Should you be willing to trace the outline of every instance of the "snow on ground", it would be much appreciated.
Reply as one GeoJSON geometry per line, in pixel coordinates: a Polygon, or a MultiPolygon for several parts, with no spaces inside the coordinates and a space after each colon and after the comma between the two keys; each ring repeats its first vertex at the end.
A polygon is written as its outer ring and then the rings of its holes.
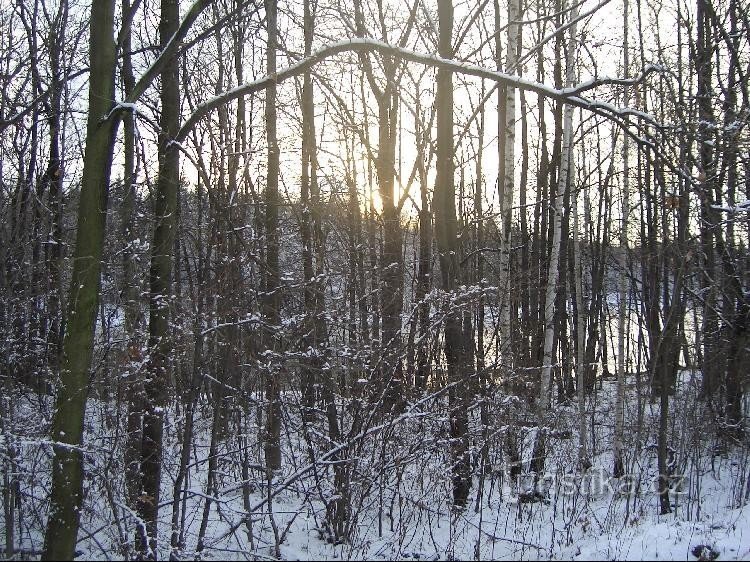
{"type": "MultiPolygon", "coordinates": [[[[325,452],[323,420],[306,434],[292,404],[287,412],[283,471],[271,485],[275,494],[268,509],[268,484],[255,466],[264,457],[259,438],[262,418],[254,406],[228,420],[219,451],[216,489],[206,490],[212,409],[199,406],[190,473],[184,487],[184,545],[178,554],[182,558],[261,560],[280,558],[291,560],[450,560],[455,559],[532,560],[697,559],[693,552],[705,545],[717,552],[720,560],[750,559],[750,504],[747,500],[749,458],[746,445],[710,454],[715,442],[711,428],[702,419],[695,397],[695,375],[683,374],[678,398],[673,400],[672,427],[677,472],[686,475],[673,495],[674,514],[658,515],[655,442],[657,406],[644,402],[644,446],[632,466],[632,479],[616,481],[607,476],[611,461],[611,382],[598,391],[592,423],[593,467],[582,477],[576,467],[576,404],[557,407],[555,429],[572,430],[548,441],[546,500],[525,504],[518,496],[527,488],[511,484],[501,453],[505,403],[494,401],[489,469],[478,509],[479,468],[475,472],[470,503],[462,512],[452,512],[447,421],[439,402],[409,412],[392,425],[355,441],[350,449],[350,540],[336,545],[326,539],[324,499],[330,502],[335,494],[331,462],[310,463],[311,451],[325,452]],[[195,553],[206,497],[212,498],[203,553],[195,553]],[[243,499],[242,460],[248,462],[250,493],[243,499]],[[245,506],[255,506],[249,518],[245,506]]],[[[124,506],[121,450],[124,436],[111,402],[91,400],[87,417],[87,498],[79,540],[80,559],[123,559],[122,540],[129,542],[135,520],[124,506]]],[[[44,398],[27,397],[16,400],[17,424],[3,435],[2,451],[12,442],[18,450],[20,483],[23,495],[22,546],[29,553],[41,549],[46,514],[51,450],[41,430],[49,416],[44,398]],[[40,428],[36,438],[28,433],[32,427],[40,428]]],[[[174,477],[181,447],[177,439],[183,413],[170,409],[167,416],[160,533],[160,558],[168,559],[174,477]]],[[[518,438],[526,444],[522,456],[528,462],[533,429],[525,429],[518,438]]],[[[630,394],[627,419],[636,419],[638,403],[630,394]]],[[[633,453],[635,432],[628,436],[633,453]]],[[[475,431],[477,451],[481,432],[475,431]]],[[[475,426],[479,413],[472,411],[475,426]]]]}

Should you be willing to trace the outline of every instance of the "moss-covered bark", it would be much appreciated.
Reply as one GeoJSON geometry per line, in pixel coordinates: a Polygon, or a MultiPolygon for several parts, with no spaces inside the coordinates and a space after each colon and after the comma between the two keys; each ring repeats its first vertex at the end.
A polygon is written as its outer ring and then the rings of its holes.
{"type": "Polygon", "coordinates": [[[115,45],[113,39],[114,0],[102,0],[92,4],[90,27],[90,63],[89,108],[84,165],[78,214],[78,224],[69,302],[68,322],[63,347],[61,383],[55,404],[52,438],[55,443],[49,516],[42,559],[63,560],[73,558],[81,510],[83,472],[80,446],[82,438],[98,300],[109,181],[114,144],[118,121],[114,116],[107,118],[114,96],[115,45]]]}

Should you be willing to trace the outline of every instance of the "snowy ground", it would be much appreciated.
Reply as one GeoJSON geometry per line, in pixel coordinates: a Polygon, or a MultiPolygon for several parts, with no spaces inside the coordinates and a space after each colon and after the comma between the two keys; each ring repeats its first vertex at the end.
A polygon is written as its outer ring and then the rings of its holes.
{"type": "MultiPolygon", "coordinates": [[[[273,495],[269,510],[267,483],[252,465],[262,460],[257,409],[230,420],[226,437],[221,443],[215,490],[205,490],[211,411],[207,406],[199,412],[182,517],[186,529],[180,557],[193,560],[206,497],[213,498],[201,559],[267,560],[276,558],[310,560],[325,559],[440,560],[459,559],[590,560],[697,559],[692,552],[701,545],[712,547],[722,561],[750,559],[750,502],[745,501],[750,461],[746,445],[711,455],[715,441],[694,397],[695,377],[687,372],[673,406],[672,427],[676,474],[684,474],[680,490],[673,494],[674,514],[659,516],[656,484],[655,432],[658,407],[644,403],[644,447],[636,463],[631,459],[634,493],[623,493],[625,481],[612,481],[607,472],[611,465],[611,386],[599,390],[590,427],[594,466],[583,476],[576,470],[576,403],[558,408],[554,428],[573,432],[549,442],[545,502],[520,503],[518,493],[524,486],[511,485],[501,456],[502,404],[496,405],[490,451],[491,473],[485,476],[481,501],[477,507],[478,473],[474,480],[470,506],[458,513],[452,512],[446,418],[437,402],[411,410],[393,423],[358,440],[351,446],[351,531],[349,541],[332,545],[324,531],[325,503],[333,494],[330,464],[319,461],[326,445],[320,431],[308,431],[309,441],[291,436],[304,434],[293,406],[287,411],[283,473],[271,484],[273,495]],[[251,494],[243,499],[241,468],[245,456],[250,464],[251,494]]],[[[122,559],[121,541],[132,536],[134,519],[124,506],[121,454],[123,435],[112,405],[92,399],[87,418],[87,501],[79,537],[79,559],[122,559]]],[[[16,400],[16,425],[4,429],[2,451],[12,442],[16,446],[22,499],[21,546],[29,553],[38,552],[42,545],[51,449],[31,428],[43,428],[49,417],[44,401],[26,397],[16,400]]],[[[174,473],[180,449],[175,435],[182,417],[169,411],[160,532],[160,558],[168,558],[174,473]]],[[[523,457],[530,455],[532,430],[526,430],[523,457]]],[[[637,404],[631,394],[627,418],[635,419],[637,404]]]]}

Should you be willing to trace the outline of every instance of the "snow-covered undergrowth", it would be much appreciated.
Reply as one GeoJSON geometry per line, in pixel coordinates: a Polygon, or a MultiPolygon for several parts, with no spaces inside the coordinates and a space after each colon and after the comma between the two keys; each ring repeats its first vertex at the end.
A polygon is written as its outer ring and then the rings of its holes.
{"type": "MultiPolygon", "coordinates": [[[[352,431],[352,408],[343,408],[342,442],[329,442],[324,412],[311,424],[303,423],[293,392],[285,394],[284,467],[269,484],[263,471],[262,414],[256,403],[238,409],[226,418],[217,449],[214,485],[208,486],[209,456],[213,411],[205,397],[197,409],[189,469],[179,497],[177,549],[171,549],[174,483],[179,464],[184,410],[168,409],[166,421],[159,537],[159,558],[212,559],[393,559],[424,560],[469,559],[692,559],[717,553],[721,560],[750,558],[750,504],[747,500],[749,459],[746,442],[720,447],[704,404],[697,399],[697,375],[684,372],[672,403],[670,418],[673,514],[658,515],[656,452],[657,405],[638,401],[631,387],[627,407],[628,476],[618,480],[610,478],[613,386],[607,381],[587,402],[588,445],[594,465],[582,474],[578,466],[577,404],[558,404],[549,433],[544,475],[527,474],[535,430],[526,413],[527,405],[495,395],[487,401],[488,429],[480,427],[480,403],[471,409],[473,483],[468,505],[460,511],[452,509],[452,487],[446,399],[443,393],[409,406],[402,415],[366,418],[352,431]],[[330,513],[338,498],[349,507],[341,523],[348,533],[345,540],[335,538],[330,513]],[[507,457],[508,440],[520,445],[522,477],[512,482],[507,457]],[[536,482],[542,497],[531,494],[536,482]],[[344,467],[336,480],[334,466],[344,467]]],[[[123,559],[131,545],[136,517],[125,505],[123,456],[123,407],[100,397],[89,402],[84,453],[86,461],[86,502],[79,535],[79,559],[123,559]]],[[[46,517],[51,445],[43,436],[49,420],[48,399],[19,394],[14,400],[14,424],[5,424],[2,443],[6,482],[18,479],[21,517],[16,516],[16,547],[31,558],[41,550],[46,517]]]]}

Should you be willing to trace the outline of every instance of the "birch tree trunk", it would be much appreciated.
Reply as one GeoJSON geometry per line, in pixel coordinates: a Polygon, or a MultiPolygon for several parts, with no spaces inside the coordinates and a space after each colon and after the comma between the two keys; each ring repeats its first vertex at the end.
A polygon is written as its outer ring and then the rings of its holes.
{"type": "MultiPolygon", "coordinates": [[[[509,86],[499,88],[500,110],[498,118],[499,136],[499,162],[498,183],[501,223],[500,276],[498,283],[501,296],[500,323],[500,341],[508,357],[512,358],[514,354],[511,338],[511,291],[510,282],[512,261],[510,257],[512,237],[512,208],[514,191],[515,159],[516,88],[509,86]]],[[[508,9],[508,27],[505,71],[509,74],[517,74],[518,49],[520,44],[522,7],[521,0],[509,0],[508,9]]],[[[498,71],[501,69],[499,44],[499,38],[496,38],[496,54],[498,71]]],[[[496,13],[495,17],[496,29],[499,29],[499,4],[495,2],[496,13]]],[[[512,361],[505,364],[512,365],[512,361]]]]}
{"type": "MultiPolygon", "coordinates": [[[[544,316],[544,341],[540,393],[538,404],[539,433],[537,437],[533,458],[537,472],[543,467],[544,461],[545,438],[543,425],[545,415],[549,407],[549,397],[553,359],[553,348],[555,332],[555,305],[559,275],[560,248],[562,235],[562,213],[565,195],[568,187],[572,147],[573,127],[573,106],[565,105],[564,109],[560,172],[558,180],[558,186],[553,210],[554,216],[552,247],[545,295],[544,316]]],[[[566,63],[566,86],[570,88],[574,84],[577,25],[573,23],[570,27],[570,38],[568,44],[566,63]]],[[[577,4],[571,12],[570,20],[576,20],[578,12],[577,4]]]]}

